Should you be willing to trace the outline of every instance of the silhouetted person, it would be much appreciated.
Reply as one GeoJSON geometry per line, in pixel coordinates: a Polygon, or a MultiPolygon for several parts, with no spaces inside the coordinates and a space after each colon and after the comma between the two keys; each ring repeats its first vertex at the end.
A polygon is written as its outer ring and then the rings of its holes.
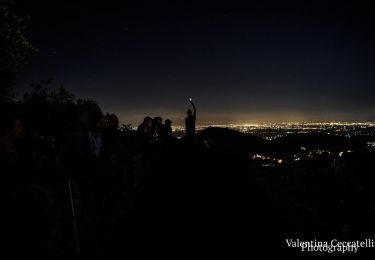
{"type": "Polygon", "coordinates": [[[124,150],[123,143],[121,139],[121,135],[119,129],[119,121],[118,117],[114,114],[107,114],[107,126],[103,132],[103,148],[102,157],[105,165],[107,169],[107,172],[104,179],[105,183],[105,191],[106,199],[104,204],[106,212],[111,212],[114,210],[113,206],[114,202],[121,193],[125,188],[125,175],[123,169],[123,160],[124,150]]]}
{"type": "Polygon", "coordinates": [[[107,125],[106,118],[104,115],[98,115],[94,117],[92,124],[92,128],[90,132],[89,131],[90,148],[92,155],[98,159],[100,158],[102,150],[103,144],[103,140],[102,133],[105,129],[107,125]]]}
{"type": "Polygon", "coordinates": [[[162,138],[163,126],[162,121],[162,117],[155,117],[152,121],[152,133],[153,143],[160,143],[162,138]]]}
{"type": "Polygon", "coordinates": [[[103,132],[103,138],[105,157],[106,155],[107,159],[113,155],[113,153],[117,153],[120,151],[116,151],[119,149],[120,143],[119,121],[118,117],[114,114],[107,114],[107,125],[103,132]]]}
{"type": "Polygon", "coordinates": [[[91,131],[89,132],[90,148],[90,154],[91,158],[90,163],[90,178],[92,182],[91,193],[92,191],[92,212],[93,216],[97,217],[104,213],[105,205],[108,200],[108,195],[107,188],[110,178],[107,165],[103,159],[104,145],[103,134],[107,127],[107,117],[101,114],[98,114],[93,117],[92,122],[91,131]]]}
{"type": "Polygon", "coordinates": [[[70,177],[76,185],[84,204],[87,205],[91,202],[92,186],[92,171],[91,173],[92,158],[89,133],[91,126],[90,113],[84,106],[77,106],[69,113],[67,122],[69,126],[63,136],[63,140],[61,150],[61,155],[60,157],[61,161],[60,165],[62,171],[66,177],[70,177]]]}
{"type": "Polygon", "coordinates": [[[110,114],[109,116],[108,114],[108,120],[107,127],[110,129],[118,129],[119,127],[119,121],[118,117],[114,114],[110,114]]]}
{"type": "Polygon", "coordinates": [[[196,108],[191,98],[189,100],[193,108],[193,112],[191,109],[188,109],[187,114],[188,115],[185,120],[185,138],[190,142],[194,141],[195,136],[195,132],[196,114],[196,108]]]}
{"type": "Polygon", "coordinates": [[[103,157],[112,164],[117,164],[123,151],[122,150],[122,145],[120,133],[119,128],[119,121],[118,117],[114,114],[107,114],[107,126],[103,132],[103,157]]]}
{"type": "Polygon", "coordinates": [[[163,130],[163,139],[167,142],[171,142],[173,139],[172,126],[171,128],[172,122],[170,119],[166,119],[165,122],[165,124],[163,130]]]}
{"type": "Polygon", "coordinates": [[[143,123],[138,126],[137,131],[137,136],[141,146],[143,147],[148,144],[152,141],[151,136],[152,138],[151,132],[152,122],[152,118],[147,116],[147,117],[144,118],[143,123]]]}

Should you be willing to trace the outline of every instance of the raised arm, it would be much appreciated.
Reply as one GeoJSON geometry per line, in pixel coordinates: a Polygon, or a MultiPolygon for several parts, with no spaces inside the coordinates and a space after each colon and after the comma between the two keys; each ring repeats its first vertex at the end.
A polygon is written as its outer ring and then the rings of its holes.
{"type": "Polygon", "coordinates": [[[196,109],[195,105],[191,99],[190,102],[193,108],[193,114],[196,115],[196,109]]]}

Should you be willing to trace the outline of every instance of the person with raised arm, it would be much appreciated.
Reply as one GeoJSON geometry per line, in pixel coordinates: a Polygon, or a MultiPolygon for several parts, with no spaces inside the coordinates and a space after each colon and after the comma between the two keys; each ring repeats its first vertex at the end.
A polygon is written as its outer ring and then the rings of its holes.
{"type": "Polygon", "coordinates": [[[195,134],[196,116],[196,109],[195,105],[192,100],[192,98],[189,98],[189,101],[192,106],[193,110],[193,111],[190,109],[188,109],[187,114],[187,116],[185,120],[185,137],[187,141],[192,142],[193,142],[195,138],[195,134]]]}

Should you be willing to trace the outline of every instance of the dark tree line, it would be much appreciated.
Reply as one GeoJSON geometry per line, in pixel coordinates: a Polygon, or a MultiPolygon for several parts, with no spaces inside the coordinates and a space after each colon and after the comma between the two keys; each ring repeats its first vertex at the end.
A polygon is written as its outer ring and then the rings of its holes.
{"type": "Polygon", "coordinates": [[[25,35],[26,28],[25,21],[29,18],[16,15],[14,4],[12,0],[2,0],[0,3],[0,102],[6,102],[11,100],[13,96],[12,93],[12,84],[17,74],[22,67],[26,62],[28,54],[29,55],[36,52],[37,50],[29,41],[25,35]]]}
{"type": "Polygon", "coordinates": [[[30,133],[46,134],[49,133],[56,133],[57,128],[61,128],[64,123],[65,114],[75,106],[85,106],[93,113],[102,113],[99,107],[94,101],[84,100],[76,97],[65,88],[61,86],[53,90],[48,89],[52,84],[52,80],[43,80],[31,84],[31,91],[23,95],[23,98],[15,99],[13,88],[13,83],[17,75],[26,63],[30,55],[36,53],[37,49],[32,45],[26,36],[27,28],[25,24],[29,17],[25,17],[17,15],[15,2],[11,0],[2,0],[0,3],[0,110],[1,116],[6,119],[0,124],[2,131],[7,125],[7,121],[11,121],[12,118],[22,118],[30,133]]]}

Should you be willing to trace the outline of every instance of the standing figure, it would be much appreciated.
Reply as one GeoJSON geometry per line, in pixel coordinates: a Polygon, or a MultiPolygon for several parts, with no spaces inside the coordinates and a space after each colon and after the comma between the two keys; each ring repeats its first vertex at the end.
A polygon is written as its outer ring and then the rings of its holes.
{"type": "Polygon", "coordinates": [[[173,141],[174,137],[173,138],[172,125],[172,121],[170,119],[166,119],[165,121],[163,133],[163,138],[166,142],[170,142],[173,141]]]}
{"type": "Polygon", "coordinates": [[[152,142],[152,135],[151,131],[152,123],[152,118],[148,116],[146,117],[145,117],[142,123],[142,124],[139,125],[137,129],[137,136],[141,147],[144,148],[150,143],[152,142]]]}
{"type": "Polygon", "coordinates": [[[185,137],[188,142],[193,142],[195,137],[195,133],[196,115],[196,108],[191,98],[189,100],[190,104],[191,103],[193,110],[193,111],[190,109],[188,109],[187,114],[188,115],[185,120],[185,137]]]}

